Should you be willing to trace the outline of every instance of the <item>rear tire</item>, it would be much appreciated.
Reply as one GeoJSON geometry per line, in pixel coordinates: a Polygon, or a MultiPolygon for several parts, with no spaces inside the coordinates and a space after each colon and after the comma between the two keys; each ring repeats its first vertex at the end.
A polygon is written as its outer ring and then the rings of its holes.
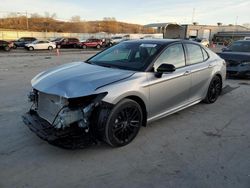
{"type": "Polygon", "coordinates": [[[124,146],[130,143],[137,135],[139,131],[143,121],[143,113],[141,108],[139,104],[136,102],[130,99],[124,99],[115,106],[110,112],[104,129],[103,136],[104,141],[113,147],[119,147],[124,146]]]}
{"type": "Polygon", "coordinates": [[[48,50],[52,51],[50,50],[53,50],[53,48],[54,47],[50,46],[49,45],[48,50]]]}
{"type": "Polygon", "coordinates": [[[82,48],[85,49],[88,47],[85,45],[83,45],[82,48]]]}
{"type": "Polygon", "coordinates": [[[211,81],[207,92],[206,98],[204,100],[205,103],[210,104],[214,103],[218,98],[221,93],[222,89],[222,82],[220,77],[219,76],[215,76],[211,81]]]}
{"type": "Polygon", "coordinates": [[[102,47],[99,45],[97,45],[96,48],[99,49],[102,47]]]}

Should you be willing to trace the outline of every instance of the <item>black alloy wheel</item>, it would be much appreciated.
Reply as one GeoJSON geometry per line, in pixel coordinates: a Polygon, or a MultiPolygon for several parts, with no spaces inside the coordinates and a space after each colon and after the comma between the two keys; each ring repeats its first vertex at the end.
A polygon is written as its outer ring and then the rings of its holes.
{"type": "Polygon", "coordinates": [[[139,131],[142,124],[143,116],[143,114],[140,105],[136,102],[132,100],[128,99],[124,99],[116,105],[110,114],[105,128],[105,141],[110,145],[114,147],[119,147],[124,146],[128,144],[135,138],[139,131]]]}
{"type": "Polygon", "coordinates": [[[222,84],[221,80],[219,76],[215,76],[210,83],[208,90],[207,95],[204,101],[209,104],[212,103],[214,103],[218,98],[221,93],[222,89],[222,84]]]}

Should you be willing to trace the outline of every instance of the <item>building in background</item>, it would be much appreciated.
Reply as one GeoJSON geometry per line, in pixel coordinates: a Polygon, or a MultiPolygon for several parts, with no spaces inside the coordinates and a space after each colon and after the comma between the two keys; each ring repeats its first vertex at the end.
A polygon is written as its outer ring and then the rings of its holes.
{"type": "MultiPolygon", "coordinates": [[[[218,25],[199,25],[199,24],[195,22],[192,24],[188,24],[166,23],[156,23],[145,25],[145,27],[150,27],[157,28],[158,33],[163,33],[164,38],[173,38],[171,39],[179,38],[184,39],[201,38],[205,38],[209,40],[210,41],[217,39],[221,36],[222,33],[226,34],[227,32],[227,39],[231,37],[231,39],[242,39],[247,36],[249,36],[250,30],[249,28],[244,27],[240,25],[224,25],[221,23],[216,24],[218,25]]],[[[222,40],[224,39],[219,39],[222,40]]]]}

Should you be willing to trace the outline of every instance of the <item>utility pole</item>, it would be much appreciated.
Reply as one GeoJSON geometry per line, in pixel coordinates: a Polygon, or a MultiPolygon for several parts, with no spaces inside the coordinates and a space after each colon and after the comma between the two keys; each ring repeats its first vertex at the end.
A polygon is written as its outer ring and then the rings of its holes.
{"type": "Polygon", "coordinates": [[[235,21],[233,33],[232,38],[232,40],[234,40],[234,36],[236,31],[238,19],[238,16],[236,16],[236,20],[235,21]]]}
{"type": "Polygon", "coordinates": [[[195,15],[195,8],[193,8],[192,17],[191,24],[193,24],[195,15]]]}
{"type": "Polygon", "coordinates": [[[27,10],[26,12],[26,29],[29,30],[29,23],[27,10]]]}

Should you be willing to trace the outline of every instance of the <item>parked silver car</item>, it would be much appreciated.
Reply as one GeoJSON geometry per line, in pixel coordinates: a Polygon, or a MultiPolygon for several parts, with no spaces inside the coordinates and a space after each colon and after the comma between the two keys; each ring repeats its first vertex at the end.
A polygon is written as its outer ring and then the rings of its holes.
{"type": "Polygon", "coordinates": [[[51,141],[59,135],[69,135],[77,128],[78,133],[82,131],[103,140],[113,147],[123,146],[131,142],[136,136],[141,126],[146,126],[146,122],[150,122],[174,113],[202,101],[209,103],[214,103],[220,94],[223,86],[226,75],[226,66],[225,61],[208,49],[201,45],[191,41],[173,40],[140,40],[124,42],[105,50],[92,57],[85,62],[79,62],[63,65],[46,71],[39,74],[31,81],[33,89],[29,96],[33,104],[31,109],[24,117],[24,122],[43,139],[51,141]],[[45,132],[50,128],[50,133],[45,132]]]}

